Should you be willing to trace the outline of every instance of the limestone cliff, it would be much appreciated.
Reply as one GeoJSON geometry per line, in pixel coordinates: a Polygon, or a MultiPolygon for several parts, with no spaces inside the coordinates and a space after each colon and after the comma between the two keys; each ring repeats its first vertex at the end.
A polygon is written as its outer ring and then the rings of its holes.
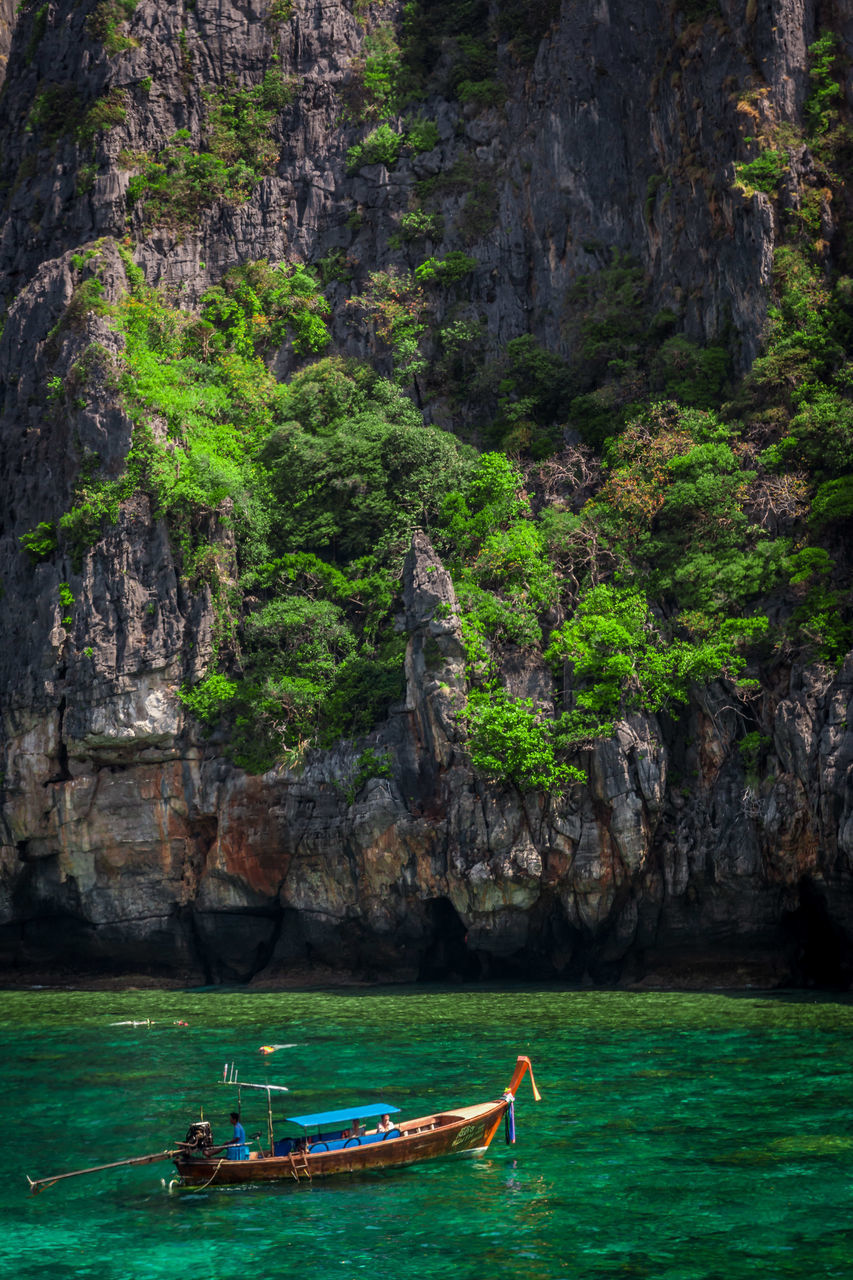
{"type": "MultiPolygon", "coordinates": [[[[710,342],[726,331],[738,370],[747,369],[760,348],[777,228],[772,200],[732,184],[745,117],[797,121],[808,89],[805,50],[825,21],[851,43],[853,23],[807,0],[724,0],[718,5],[563,0],[526,64],[499,45],[507,100],[481,110],[436,93],[426,105],[439,133],[431,150],[349,172],[345,154],[366,132],[341,114],[370,23],[399,20],[401,7],[224,0],[112,6],[122,39],[109,50],[91,21],[97,6],[54,0],[43,6],[0,6],[2,97],[0,275],[8,312],[0,341],[2,815],[0,819],[0,964],[8,975],[51,971],[140,972],[212,982],[336,973],[375,978],[527,976],[615,981],[848,982],[853,931],[853,730],[848,730],[853,656],[838,670],[789,662],[765,671],[749,712],[770,743],[749,778],[737,747],[742,711],[723,684],[710,686],[679,719],[634,715],[587,755],[588,782],[561,798],[487,785],[472,770],[460,717],[466,690],[464,651],[452,582],[424,533],[416,533],[403,570],[407,699],[370,735],[254,777],[233,766],[186,712],[176,691],[210,662],[216,618],[210,591],[185,579],[165,525],[137,495],[78,563],[66,552],[34,564],[21,552],[21,535],[67,511],[86,455],[118,476],[133,432],[106,359],[77,398],[50,400],[51,379],[72,387],[87,349],[121,355],[121,339],[104,315],[81,306],[75,255],[97,243],[105,299],[115,299],[127,283],[117,246],[126,241],[149,283],[171,287],[190,306],[234,264],[253,259],[313,261],[341,250],[356,280],[388,263],[412,264],[407,246],[388,244],[416,184],[466,163],[466,180],[440,188],[435,208],[450,229],[442,249],[477,250],[465,298],[496,342],[532,332],[546,348],[571,358],[577,338],[572,285],[621,253],[643,264],[654,308],[675,313],[686,336],[710,342]],[[127,194],[136,156],[159,153],[180,129],[200,148],[209,92],[258,83],[273,65],[296,86],[273,126],[278,160],[244,201],[215,200],[192,227],[150,226],[127,194]],[[390,776],[359,780],[358,757],[366,744],[392,757],[390,776]],[[471,183],[482,186],[494,216],[471,222],[471,183]],[[105,101],[116,107],[108,127],[90,112],[105,101]]],[[[519,652],[505,664],[509,687],[546,703],[554,694],[546,666],[519,652]]],[[[375,338],[347,324],[343,284],[330,282],[336,350],[375,357],[375,338]]],[[[210,516],[222,575],[237,574],[229,521],[210,516]]],[[[449,406],[416,387],[428,415],[449,423],[449,406]]],[[[282,349],[273,364],[286,377],[294,355],[282,349]]]]}

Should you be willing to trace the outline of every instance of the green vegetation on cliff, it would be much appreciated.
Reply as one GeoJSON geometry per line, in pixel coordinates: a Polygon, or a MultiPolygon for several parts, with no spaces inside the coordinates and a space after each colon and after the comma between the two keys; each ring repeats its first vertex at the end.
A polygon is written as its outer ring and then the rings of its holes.
{"type": "MultiPolygon", "coordinates": [[[[180,693],[187,708],[236,762],[257,771],[314,746],[368,733],[403,696],[403,638],[398,625],[401,566],[415,528],[426,529],[453,576],[470,683],[467,722],[472,761],[484,776],[528,790],[562,791],[584,777],[580,752],[638,710],[673,715],[702,685],[723,680],[750,731],[749,702],[763,667],[793,653],[830,665],[850,649],[853,617],[848,536],[853,507],[853,243],[842,215],[833,246],[823,239],[824,209],[845,204],[853,141],[841,118],[836,42],[823,36],[813,46],[804,138],[779,130],[745,141],[735,172],[739,192],[776,201],[780,228],[763,351],[738,383],[727,328],[703,346],[686,335],[684,317],[653,306],[651,285],[637,261],[590,246],[599,267],[575,278],[557,322],[566,359],[527,332],[498,345],[472,300],[484,255],[440,243],[475,244],[496,219],[495,175],[470,152],[409,186],[418,205],[395,217],[394,259],[372,269],[337,246],[315,265],[250,261],[229,270],[189,311],[164,290],[149,288],[126,247],[127,293],[107,303],[96,251],[71,257],[75,291],[53,341],[97,311],[122,336],[119,356],[94,343],[47,391],[58,407],[104,384],[118,394],[134,428],[124,473],[107,475],[94,455],[82,458],[74,501],[57,526],[42,521],[20,540],[34,564],[69,550],[78,565],[130,497],[143,497],[168,525],[186,584],[211,591],[216,617],[213,659],[202,679],[180,693]],[[552,682],[548,698],[515,697],[507,672],[519,653],[552,682]],[[816,177],[789,206],[779,193],[797,145],[810,146],[816,177]],[[333,338],[346,321],[358,328],[374,364],[342,358],[333,338]],[[280,382],[270,368],[284,354],[292,373],[280,382]],[[452,415],[456,433],[434,426],[452,415]],[[334,317],[326,293],[343,303],[334,317]]],[[[349,171],[433,149],[439,127],[423,115],[400,119],[400,109],[442,78],[459,100],[485,103],[499,71],[528,62],[555,11],[542,3],[524,37],[513,33],[517,4],[434,6],[410,5],[399,33],[380,23],[367,34],[347,109],[366,132],[345,154],[349,171]]],[[[189,227],[213,199],[243,201],[278,161],[274,122],[293,92],[276,70],[257,85],[208,95],[203,149],[179,133],[155,156],[135,157],[128,198],[142,226],[189,227]]],[[[93,38],[116,41],[132,6],[99,5],[91,16],[93,38]]],[[[37,98],[31,119],[51,136],[62,126],[62,95],[37,98]]],[[[106,94],[74,128],[104,130],[123,105],[106,94]]]]}
{"type": "MultiPolygon", "coordinates": [[[[849,310],[844,280],[828,281],[796,245],[777,254],[777,306],[771,313],[766,350],[729,405],[715,411],[647,397],[613,416],[600,471],[588,446],[559,446],[561,416],[570,423],[576,396],[571,371],[529,338],[513,339],[499,362],[498,416],[523,452],[477,451],[426,422],[402,389],[364,364],[315,354],[329,344],[328,307],[316,278],[305,267],[247,263],[203,296],[197,313],[180,309],[147,285],[126,253],[130,291],[110,309],[97,289],[97,254],[80,257],[78,290],[108,315],[125,340],[121,361],[94,347],[78,364],[77,381],[111,379],[135,424],[126,472],[117,479],[100,478],[96,458],[83,463],[75,503],[60,523],[59,535],[81,557],[131,494],[142,493],[170,526],[188,583],[209,583],[217,614],[215,663],[182,700],[239,764],[257,771],[308,745],[366,732],[402,697],[403,638],[395,627],[400,567],[414,528],[429,530],[454,578],[468,659],[470,749],[477,769],[523,788],[559,791],[584,776],[576,754],[632,710],[673,710],[697,685],[723,678],[747,700],[753,680],[740,684],[748,658],[794,644],[832,661],[850,645],[848,582],[833,550],[838,527],[853,511],[853,485],[847,471],[849,310]],[[552,707],[510,695],[502,680],[504,654],[519,649],[542,655],[556,673],[552,707]],[[308,362],[281,384],[264,361],[284,344],[308,362]],[[217,524],[234,528],[236,562],[213,532],[217,524]],[[763,602],[774,593],[776,622],[769,628],[763,602]]],[[[406,369],[430,320],[416,281],[379,273],[353,303],[381,330],[406,369]]],[[[611,334],[605,281],[581,327],[592,355],[611,342],[628,352],[632,339],[623,318],[611,334]]],[[[57,530],[43,524],[21,541],[35,561],[55,554],[57,530]]]]}
{"type": "MultiPolygon", "coordinates": [[[[446,496],[471,470],[472,451],[447,433],[428,427],[403,391],[365,366],[335,357],[308,364],[285,385],[276,382],[261,355],[288,342],[295,353],[310,355],[330,341],[323,317],[329,311],[313,276],[303,268],[251,263],[232,271],[202,298],[199,315],[168,304],[160,293],[147,287],[128,256],[131,289],[110,312],[124,339],[124,355],[118,367],[104,350],[90,350],[80,381],[106,375],[113,381],[135,425],[126,471],[119,479],[102,479],[94,457],[82,467],[75,503],[60,523],[60,532],[79,560],[132,494],[146,494],[155,514],[167,520],[189,584],[209,583],[217,610],[216,661],[219,667],[183,696],[188,707],[211,728],[222,713],[233,758],[253,770],[270,766],[287,750],[368,730],[402,694],[403,640],[392,623],[400,566],[414,528],[434,525],[446,496]],[[237,546],[236,573],[218,541],[210,539],[211,519],[232,526],[237,546]]],[[[37,529],[24,541],[31,558],[44,558],[55,546],[54,530],[37,529]]],[[[84,270],[97,269],[97,258],[82,263],[84,270]]]]}
{"type": "Polygon", "coordinates": [[[202,211],[219,199],[237,203],[246,200],[263,177],[274,170],[280,149],[270,133],[278,114],[293,101],[294,87],[277,69],[270,69],[259,84],[243,88],[229,87],[206,93],[206,120],[203,148],[195,148],[190,131],[181,128],[156,155],[124,153],[126,167],[139,169],[130,180],[127,192],[128,209],[135,209],[144,227],[169,225],[181,228],[196,224],[202,211]]]}

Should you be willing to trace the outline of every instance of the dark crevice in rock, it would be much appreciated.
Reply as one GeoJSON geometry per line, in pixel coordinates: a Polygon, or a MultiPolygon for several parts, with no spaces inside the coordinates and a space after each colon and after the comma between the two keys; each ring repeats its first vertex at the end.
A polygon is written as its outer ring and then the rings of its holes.
{"type": "Polygon", "coordinates": [[[191,839],[187,843],[187,850],[184,868],[184,881],[187,892],[187,896],[191,901],[195,897],[211,851],[215,845],[218,837],[218,818],[213,814],[194,819],[190,828],[191,839]]]}
{"type": "Polygon", "coordinates": [[[799,981],[806,986],[831,988],[847,990],[853,981],[853,938],[831,914],[827,900],[826,890],[807,877],[799,884],[799,906],[787,916],[784,925],[794,953],[793,965],[799,981]]]}
{"type": "Polygon", "coordinates": [[[182,909],[180,914],[187,931],[190,950],[198,968],[204,975],[203,979],[205,985],[212,985],[214,981],[213,970],[205,939],[199,928],[196,914],[192,907],[182,909]]]}
{"type": "Polygon", "coordinates": [[[252,910],[207,912],[194,911],[191,916],[196,953],[200,958],[205,974],[205,981],[210,984],[234,984],[247,982],[268,966],[274,950],[274,939],[281,930],[281,910],[277,907],[259,907],[252,910]]]}
{"type": "Polygon", "coordinates": [[[418,978],[423,981],[470,981],[480,977],[482,966],[477,956],[468,950],[465,925],[448,898],[438,898],[425,903],[426,925],[430,932],[430,939],[424,950],[420,964],[418,978]]]}
{"type": "Polygon", "coordinates": [[[250,981],[264,971],[268,966],[275,952],[282,932],[285,912],[279,909],[273,930],[269,937],[258,941],[245,980],[250,981]]]}
{"type": "Polygon", "coordinates": [[[45,780],[45,785],[72,780],[72,776],[69,767],[69,756],[67,744],[64,734],[65,728],[66,699],[64,695],[60,700],[57,711],[57,770],[45,780]]]}

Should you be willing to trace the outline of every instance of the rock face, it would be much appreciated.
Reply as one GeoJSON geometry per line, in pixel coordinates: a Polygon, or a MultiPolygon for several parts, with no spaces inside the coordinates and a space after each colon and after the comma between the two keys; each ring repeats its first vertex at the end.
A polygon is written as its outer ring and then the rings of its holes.
{"type": "MultiPolygon", "coordinates": [[[[725,0],[702,21],[690,21],[671,4],[615,0],[565,4],[561,18],[546,33],[531,69],[517,72],[507,108],[470,114],[454,103],[432,99],[424,107],[439,127],[437,148],[387,170],[376,164],[349,176],[343,164],[346,148],[365,130],[340,128],[340,98],[365,32],[344,4],[296,5],[290,22],[272,23],[264,0],[239,5],[203,0],[186,9],[140,0],[126,29],[138,46],[112,58],[91,35],[86,12],[70,3],[52,5],[39,21],[26,9],[17,22],[5,94],[2,178],[8,186],[0,269],[13,294],[30,281],[40,264],[101,235],[125,235],[128,173],[120,153],[158,150],[181,127],[200,140],[204,93],[214,87],[257,82],[275,62],[296,84],[296,98],[280,117],[281,162],[246,204],[214,207],[196,234],[141,236],[137,211],[129,220],[148,279],[178,283],[191,299],[236,262],[252,258],[316,257],[337,246],[371,267],[387,258],[392,216],[406,210],[414,179],[452,170],[454,159],[471,153],[499,214],[479,245],[472,300],[501,340],[532,330],[557,349],[572,341],[566,293],[577,276],[609,262],[614,251],[633,255],[651,270],[657,301],[683,315],[687,331],[711,339],[730,323],[739,335],[744,364],[757,352],[773,244],[772,212],[761,193],[748,199],[731,190],[731,164],[744,115],[794,119],[808,88],[805,49],[815,33],[813,5],[787,0],[778,6],[725,0]],[[83,191],[77,170],[83,158],[80,142],[22,127],[44,87],[74,85],[83,109],[108,92],[121,94],[126,119],[95,140],[92,186],[83,191]]],[[[447,222],[470,195],[466,189],[445,195],[447,222]]],[[[13,18],[0,12],[0,47],[13,18]]],[[[400,16],[391,3],[381,11],[389,20],[400,16]]]]}
{"type": "MultiPolygon", "coordinates": [[[[141,499],[123,504],[118,521],[79,564],[60,557],[33,567],[21,552],[20,535],[67,510],[81,457],[96,452],[109,473],[119,474],[132,434],[110,377],[120,339],[99,314],[74,315],[71,255],[99,237],[105,297],[117,297],[125,276],[114,242],[130,234],[148,281],[177,286],[190,304],[236,262],[263,257],[310,260],[341,248],[360,271],[407,259],[387,241],[418,179],[451,169],[464,147],[489,182],[498,215],[478,239],[469,299],[500,341],[531,331],[552,349],[572,354],[571,285],[620,251],[646,266],[657,305],[679,313],[686,333],[706,340],[733,329],[741,368],[758,352],[775,235],[770,201],[731,189],[740,111],[793,120],[806,94],[805,48],[815,37],[814,5],[726,0],[692,23],[674,5],[626,0],[565,1],[528,71],[517,68],[506,108],[473,113],[448,100],[427,103],[441,139],[433,152],[347,175],[343,156],[365,130],[340,124],[340,99],[365,32],[345,5],[296,3],[290,20],[276,23],[262,1],[199,0],[191,7],[140,0],[125,29],[132,45],[112,56],[92,36],[85,9],[65,0],[40,8],[0,4],[3,211],[0,275],[10,310],[0,338],[0,513],[2,769],[0,836],[0,964],[7,975],[68,968],[226,981],[332,972],[369,977],[563,976],[574,980],[763,983],[850,980],[853,931],[853,731],[848,730],[853,658],[837,674],[786,667],[769,674],[752,712],[768,744],[749,778],[736,744],[737,716],[723,688],[713,688],[678,721],[636,716],[588,755],[589,784],[562,798],[488,787],[472,771],[463,733],[464,655],[452,583],[425,535],[415,535],[404,573],[407,699],[366,744],[391,760],[390,774],[355,788],[362,743],[310,754],[298,768],[251,777],[227,763],[194,729],[175,693],[182,681],[204,671],[213,646],[214,602],[180,578],[165,529],[141,499]],[[124,152],[156,151],[181,127],[199,144],[205,89],[258,82],[274,61],[299,87],[278,121],[279,165],[242,205],[214,204],[193,233],[145,232],[138,210],[127,208],[124,152]],[[85,149],[79,139],[27,125],[46,87],[74,84],[84,107],[118,90],[125,118],[85,149]],[[86,406],[59,413],[44,394],[95,343],[103,353],[86,406]],[[72,623],[62,605],[62,583],[75,597],[72,623]]],[[[548,696],[550,676],[518,657],[515,691],[548,696]]],[[[334,336],[340,350],[372,354],[340,315],[334,336]]],[[[226,525],[211,530],[226,574],[234,552],[226,525]]],[[[448,190],[442,211],[453,224],[468,193],[448,190]]]]}

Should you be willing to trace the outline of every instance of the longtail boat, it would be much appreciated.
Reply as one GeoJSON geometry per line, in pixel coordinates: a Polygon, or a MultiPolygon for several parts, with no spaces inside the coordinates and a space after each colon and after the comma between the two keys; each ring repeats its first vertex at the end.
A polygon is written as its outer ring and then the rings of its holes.
{"type": "Polygon", "coordinates": [[[297,1132],[276,1140],[272,1112],[272,1093],[288,1091],[282,1086],[224,1080],[243,1089],[260,1089],[267,1093],[267,1142],[253,1151],[248,1143],[214,1144],[210,1123],[204,1119],[191,1123],[185,1139],[173,1149],[92,1168],[29,1181],[33,1195],[64,1178],[122,1166],[172,1159],[178,1174],[177,1186],[197,1189],[274,1182],[308,1181],[333,1175],[394,1168],[463,1153],[478,1154],[487,1150],[503,1120],[508,1142],[515,1142],[514,1098],[525,1073],[529,1073],[534,1099],[540,1101],[529,1058],[519,1055],[510,1084],[499,1098],[398,1121],[399,1109],[384,1102],[289,1117],[284,1121],[297,1132]],[[362,1127],[361,1123],[381,1116],[388,1127],[362,1127]]]}

